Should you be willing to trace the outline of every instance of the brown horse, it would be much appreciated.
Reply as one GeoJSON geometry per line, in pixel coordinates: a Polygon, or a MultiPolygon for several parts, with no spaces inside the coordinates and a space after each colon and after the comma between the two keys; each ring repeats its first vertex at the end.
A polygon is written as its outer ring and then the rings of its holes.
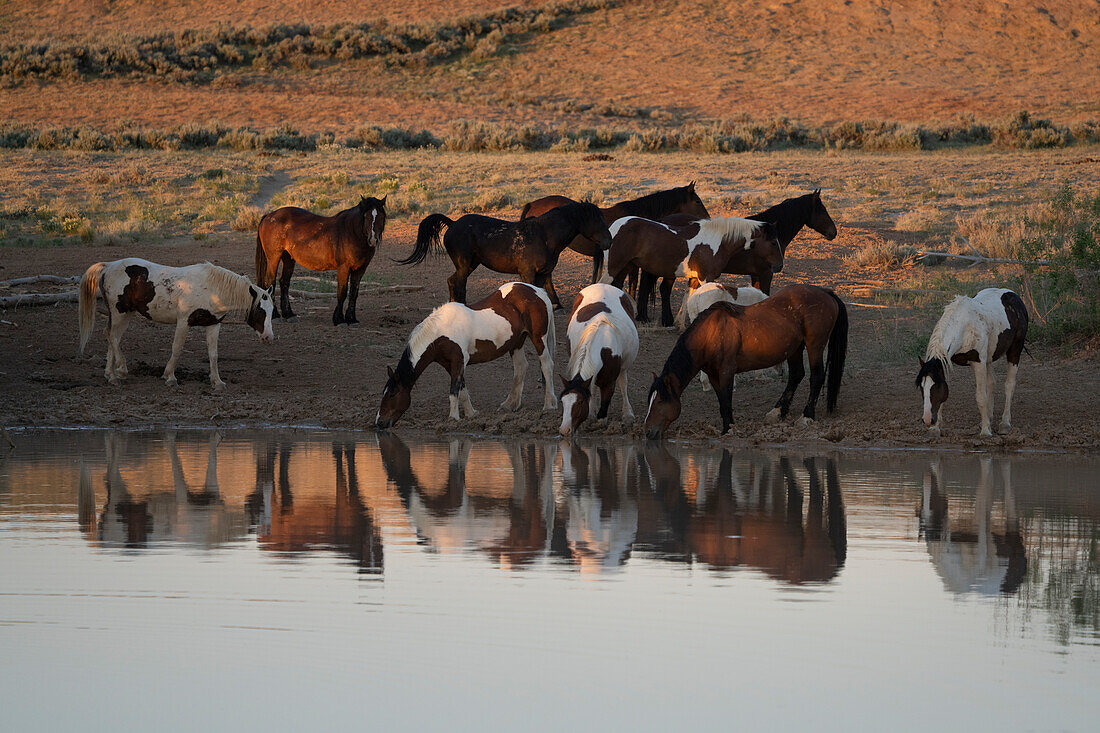
{"type": "Polygon", "coordinates": [[[610,246],[611,236],[598,209],[591,202],[571,202],[537,217],[514,222],[469,213],[454,221],[440,213],[433,213],[420,222],[414,251],[398,264],[418,264],[423,262],[432,246],[439,246],[441,229],[448,228],[442,239],[442,245],[454,264],[456,270],[448,280],[450,300],[465,304],[467,280],[471,273],[481,264],[497,272],[518,274],[523,281],[542,288],[556,265],[562,250],[578,236],[585,236],[604,249],[610,246]]]}
{"type": "MultiPolygon", "coordinates": [[[[626,216],[638,216],[656,220],[671,214],[680,213],[688,215],[695,219],[707,219],[710,215],[695,191],[695,181],[686,186],[655,192],[635,199],[622,201],[600,210],[605,222],[609,226],[615,221],[626,216]]],[[[593,258],[592,284],[598,281],[603,264],[603,251],[590,239],[582,235],[577,237],[568,245],[570,249],[593,258]]],[[[568,197],[553,195],[541,198],[526,204],[521,213],[521,220],[540,215],[555,208],[573,202],[568,197]]],[[[553,287],[552,277],[549,277],[545,287],[556,308],[562,307],[553,287]]]]}
{"type": "MultiPolygon", "coordinates": [[[[758,259],[777,271],[783,267],[783,253],[777,239],[777,232],[774,224],[739,218],[721,218],[683,222],[682,215],[675,215],[674,224],[633,217],[622,218],[612,225],[613,241],[608,256],[606,279],[619,288],[635,266],[656,277],[662,277],[662,326],[672,326],[671,293],[676,278],[683,275],[689,278],[692,291],[700,283],[719,279],[732,257],[758,259]]],[[[637,321],[648,321],[647,306],[649,290],[655,280],[643,280],[639,288],[637,321]]]]}
{"type": "Polygon", "coordinates": [[[256,265],[258,282],[265,288],[273,285],[281,263],[282,269],[280,281],[282,318],[295,319],[289,303],[288,291],[295,263],[314,271],[337,271],[337,304],[332,319],[334,325],[358,323],[355,313],[359,284],[378,246],[386,224],[385,198],[362,197],[358,205],[329,217],[321,216],[297,207],[282,207],[266,214],[261,218],[257,233],[256,265]],[[343,308],[346,296],[349,300],[346,313],[343,308]],[[348,298],[349,277],[351,286],[348,298]]]}
{"type": "Polygon", "coordinates": [[[715,389],[725,434],[732,423],[732,392],[734,377],[738,373],[766,368],[786,361],[788,365],[788,384],[774,408],[766,416],[769,423],[786,417],[795,392],[805,373],[802,352],[807,351],[810,368],[810,394],[801,420],[807,424],[814,420],[817,398],[828,377],[827,406],[830,413],[834,410],[840,387],[847,347],[848,318],[844,304],[832,291],[814,286],[796,285],[781,289],[766,300],[747,307],[718,302],[703,312],[677,341],[660,376],[656,376],[650,390],[649,407],[645,422],[645,433],[651,439],[659,439],[680,413],[682,394],[696,374],[704,371],[715,389]]]}

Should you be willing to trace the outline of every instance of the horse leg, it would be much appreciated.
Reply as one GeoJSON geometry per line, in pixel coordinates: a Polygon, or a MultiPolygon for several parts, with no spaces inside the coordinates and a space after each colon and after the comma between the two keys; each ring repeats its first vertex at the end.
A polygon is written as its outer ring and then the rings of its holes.
{"type": "Polygon", "coordinates": [[[552,274],[546,276],[546,278],[543,286],[555,310],[561,310],[563,307],[555,291],[552,274]]]}
{"type": "Polygon", "coordinates": [[[661,280],[660,290],[662,301],[662,307],[661,326],[670,327],[674,326],[674,319],[671,308],[671,297],[676,278],[674,277],[666,277],[661,280]]]}
{"type": "Polygon", "coordinates": [[[992,436],[989,414],[989,369],[986,363],[979,361],[971,362],[976,382],[976,398],[981,418],[979,437],[987,438],[992,436]]]}
{"type": "Polygon", "coordinates": [[[451,301],[466,304],[466,299],[467,281],[474,268],[470,263],[455,260],[455,271],[448,279],[449,292],[451,301]]]}
{"type": "Polygon", "coordinates": [[[216,390],[221,391],[226,388],[226,383],[221,380],[218,370],[218,339],[220,331],[220,322],[206,328],[206,337],[210,370],[210,378],[212,386],[216,390]]]}
{"type": "Polygon", "coordinates": [[[617,387],[623,401],[622,414],[622,420],[625,422],[634,422],[635,416],[629,401],[628,390],[628,379],[626,370],[625,369],[620,372],[617,381],[617,387]]]}
{"type": "Polygon", "coordinates": [[[337,304],[332,317],[333,326],[338,326],[346,322],[344,315],[344,305],[347,294],[349,271],[346,267],[341,267],[337,269],[337,304]]]}
{"type": "Polygon", "coordinates": [[[175,370],[183,349],[188,332],[189,327],[187,319],[181,315],[177,322],[170,358],[164,370],[162,377],[168,386],[177,386],[178,382],[175,374],[175,370]]]}
{"type": "Polygon", "coordinates": [[[719,374],[717,382],[714,386],[722,422],[722,435],[727,434],[732,424],[732,402],[733,380],[735,373],[735,365],[729,365],[719,374]]]}
{"type": "Polygon", "coordinates": [[[128,372],[125,361],[120,348],[120,341],[129,323],[131,315],[127,314],[113,314],[107,331],[108,349],[108,365],[105,374],[110,384],[117,385],[121,383],[121,379],[127,376],[128,372]]]}
{"type": "MultiPolygon", "coordinates": [[[[281,315],[282,318],[289,321],[297,319],[291,308],[289,300],[289,292],[291,280],[295,265],[295,262],[285,250],[281,258],[282,264],[282,270],[279,278],[281,315]]],[[[274,282],[273,274],[270,282],[274,282]]]]}
{"type": "Polygon", "coordinates": [[[775,423],[786,417],[789,411],[790,404],[797,389],[805,374],[805,369],[803,361],[804,344],[788,360],[788,382],[784,391],[773,409],[767,413],[765,420],[768,423],[775,423]]]}
{"type": "Polygon", "coordinates": [[[360,283],[366,269],[366,265],[350,272],[350,281],[348,299],[348,303],[345,316],[345,322],[349,324],[357,324],[358,320],[355,313],[358,294],[360,283]]]}
{"type": "Polygon", "coordinates": [[[825,380],[825,369],[823,357],[824,345],[819,349],[807,350],[808,359],[810,367],[810,390],[808,400],[799,423],[803,425],[809,425],[814,421],[816,402],[825,380]]]}
{"type": "Polygon", "coordinates": [[[998,428],[998,432],[1003,434],[1009,432],[1011,428],[1011,404],[1014,392],[1018,365],[1009,361],[1008,364],[1005,385],[1005,404],[1003,409],[1002,418],[998,428]]]}
{"type": "Polygon", "coordinates": [[[631,296],[636,298],[639,286],[639,278],[640,268],[633,266],[628,269],[626,277],[626,290],[631,296]]]}
{"type": "Polygon", "coordinates": [[[502,409],[510,411],[517,411],[521,405],[524,380],[527,367],[527,361],[521,345],[512,352],[513,369],[514,373],[512,390],[509,395],[501,405],[502,409]]]}
{"type": "Polygon", "coordinates": [[[752,285],[767,295],[770,295],[770,289],[773,277],[773,273],[770,271],[765,271],[751,274],[751,281],[752,285]]]}
{"type": "Polygon", "coordinates": [[[656,283],[655,279],[647,273],[643,273],[638,284],[638,297],[636,301],[636,306],[637,310],[636,321],[641,323],[645,323],[649,322],[648,309],[649,294],[656,283]]]}
{"type": "MultiPolygon", "coordinates": [[[[544,386],[544,403],[543,410],[554,409],[558,408],[558,401],[554,391],[554,355],[548,347],[545,338],[532,335],[531,342],[540,361],[542,379],[544,386]]],[[[551,321],[546,328],[553,329],[555,325],[551,321]]]]}

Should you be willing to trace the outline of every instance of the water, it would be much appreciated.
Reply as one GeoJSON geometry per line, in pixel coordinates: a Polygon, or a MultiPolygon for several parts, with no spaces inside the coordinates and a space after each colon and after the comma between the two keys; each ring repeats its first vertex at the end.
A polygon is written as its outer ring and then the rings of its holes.
{"type": "Polygon", "coordinates": [[[1077,456],[983,457],[712,450],[615,442],[431,441],[307,431],[136,433],[71,431],[20,433],[17,449],[0,462],[0,729],[227,729],[356,727],[400,729],[662,729],[813,726],[815,730],[977,728],[1094,730],[1100,713],[1100,460],[1077,456]]]}

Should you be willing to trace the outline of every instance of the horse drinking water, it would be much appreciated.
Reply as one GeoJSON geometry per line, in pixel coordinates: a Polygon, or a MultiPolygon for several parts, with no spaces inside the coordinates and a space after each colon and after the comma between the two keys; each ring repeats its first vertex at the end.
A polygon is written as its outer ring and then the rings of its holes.
{"type": "Polygon", "coordinates": [[[135,312],[156,323],[174,323],[176,327],[171,356],[162,376],[171,387],[177,385],[175,370],[190,326],[205,326],[212,387],[219,390],[226,387],[218,372],[218,339],[221,323],[230,311],[244,311],[246,323],[259,333],[264,343],[272,341],[273,289],[256,288],[247,277],[208,263],[179,267],[168,267],[137,258],[128,258],[112,262],[94,264],[83,274],[79,294],[80,351],[84,351],[94,326],[96,297],[101,293],[107,308],[107,333],[108,346],[105,375],[109,382],[118,385],[128,372],[120,347],[121,338],[135,312]]]}
{"type": "Polygon", "coordinates": [[[411,390],[424,370],[433,363],[439,363],[451,376],[449,418],[460,420],[460,403],[467,417],[476,414],[464,381],[466,365],[484,363],[508,354],[512,355],[514,375],[512,390],[500,407],[507,410],[517,410],[520,406],[527,363],[522,348],[528,337],[540,359],[545,387],[544,409],[557,408],[557,400],[552,391],[555,345],[553,307],[543,289],[524,283],[512,282],[504,285],[487,298],[471,306],[452,302],[438,307],[413,329],[396,369],[387,368],[388,375],[376,419],[376,427],[388,430],[407,410],[411,401],[411,390]]]}
{"type": "Polygon", "coordinates": [[[787,361],[789,382],[776,405],[766,416],[767,422],[776,422],[786,416],[795,392],[805,373],[802,354],[807,353],[810,369],[810,395],[803,413],[802,423],[813,422],[818,396],[827,379],[827,408],[832,413],[838,397],[847,349],[848,317],[844,304],[833,292],[816,286],[796,285],[781,289],[767,299],[747,307],[718,302],[702,313],[678,339],[660,375],[655,377],[649,393],[649,406],[645,422],[645,433],[651,439],[659,439],[681,412],[681,396],[695,375],[704,371],[715,388],[724,434],[732,423],[732,381],[737,373],[766,368],[787,361]]]}
{"type": "Polygon", "coordinates": [[[945,371],[953,364],[972,366],[976,383],[976,398],[981,418],[980,437],[991,437],[990,414],[993,401],[993,384],[992,363],[1004,356],[1008,364],[1005,386],[1005,404],[998,432],[1007,433],[1011,427],[1011,405],[1020,357],[1024,349],[1029,320],[1025,305],[1017,294],[1007,289],[989,288],[981,291],[974,297],[958,296],[946,307],[930,338],[924,360],[919,360],[920,366],[916,381],[924,400],[923,421],[933,435],[939,435],[943,424],[942,407],[949,394],[945,371]]]}
{"type": "Polygon", "coordinates": [[[559,431],[564,437],[573,433],[588,416],[594,380],[599,393],[597,419],[605,418],[617,384],[623,403],[622,415],[624,421],[635,419],[629,402],[627,374],[637,355],[639,345],[638,334],[633,319],[633,302],[622,290],[605,284],[593,284],[583,289],[575,298],[567,330],[571,354],[567,371],[569,378],[562,376],[563,390],[561,397],[563,417],[559,431]]]}
{"type": "Polygon", "coordinates": [[[361,197],[359,204],[329,217],[321,216],[297,207],[283,207],[262,216],[258,227],[256,257],[257,279],[262,287],[273,287],[281,263],[282,271],[279,277],[281,316],[289,320],[295,318],[289,302],[288,291],[295,264],[300,264],[311,271],[337,271],[337,304],[332,317],[333,325],[359,323],[355,313],[359,284],[378,246],[386,224],[386,198],[361,197]],[[344,309],[345,297],[348,301],[346,313],[344,309]]]}

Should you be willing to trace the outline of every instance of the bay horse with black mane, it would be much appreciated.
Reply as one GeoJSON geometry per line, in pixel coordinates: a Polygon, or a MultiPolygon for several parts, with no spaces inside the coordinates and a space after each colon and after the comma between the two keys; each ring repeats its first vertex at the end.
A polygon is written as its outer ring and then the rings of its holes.
{"type": "Polygon", "coordinates": [[[543,410],[556,408],[558,403],[553,391],[553,375],[556,344],[552,305],[544,290],[526,283],[512,282],[504,285],[487,298],[469,307],[462,303],[450,302],[438,307],[413,329],[396,369],[387,368],[388,375],[376,419],[376,428],[389,429],[406,412],[410,404],[412,388],[425,369],[436,362],[450,373],[450,419],[460,420],[460,406],[468,418],[476,413],[465,384],[464,373],[467,365],[489,362],[507,354],[512,355],[514,376],[512,390],[501,406],[505,410],[518,410],[522,401],[523,383],[527,367],[523,346],[529,338],[541,362],[545,393],[543,410]]]}
{"type": "Polygon", "coordinates": [[[542,288],[549,278],[563,249],[580,235],[595,242],[603,250],[611,245],[611,236],[598,208],[590,202],[571,202],[535,217],[513,222],[470,213],[454,221],[440,213],[431,214],[420,223],[415,247],[410,256],[397,262],[404,265],[422,263],[432,246],[440,247],[440,234],[445,226],[448,230],[442,237],[442,245],[454,264],[455,272],[447,279],[451,301],[465,303],[468,276],[481,264],[499,273],[518,274],[523,281],[542,288]]]}
{"type": "MultiPolygon", "coordinates": [[[[732,217],[698,220],[676,225],[635,217],[627,217],[612,224],[613,242],[607,258],[607,271],[604,280],[620,288],[632,269],[638,266],[644,272],[662,278],[662,326],[672,326],[671,294],[676,277],[688,277],[692,291],[702,282],[709,282],[719,279],[731,257],[740,256],[756,259],[777,271],[782,268],[783,256],[775,226],[769,223],[732,217]]],[[[656,279],[648,279],[639,284],[637,321],[648,321],[647,304],[650,289],[656,279]]]]}
{"type": "Polygon", "coordinates": [[[832,413],[837,402],[847,349],[848,319],[845,305],[832,291],[815,286],[795,285],[781,289],[767,299],[746,308],[721,301],[704,310],[678,339],[659,376],[655,375],[649,394],[649,405],[644,427],[648,439],[659,439],[680,413],[682,395],[696,374],[704,372],[715,389],[722,421],[722,433],[727,432],[732,424],[732,391],[735,374],[770,367],[786,360],[788,367],[788,383],[776,405],[766,416],[767,422],[777,422],[787,416],[795,391],[805,374],[802,353],[807,352],[810,369],[810,394],[800,422],[808,424],[814,420],[816,403],[822,386],[827,384],[827,409],[832,413]]]}
{"type": "MultiPolygon", "coordinates": [[[[615,221],[626,216],[637,216],[656,220],[671,214],[682,213],[697,219],[711,218],[708,212],[695,190],[695,180],[688,185],[651,193],[638,198],[619,202],[607,208],[599,208],[608,227],[615,221]]],[[[599,279],[604,260],[603,251],[589,238],[580,235],[569,244],[569,248],[579,253],[593,258],[592,283],[596,283],[599,279]]],[[[573,202],[568,197],[552,194],[526,204],[521,213],[521,220],[540,215],[552,209],[573,202]]],[[[562,307],[553,287],[552,277],[547,279],[546,288],[556,308],[562,307]]]]}
{"type": "Polygon", "coordinates": [[[279,277],[281,316],[288,320],[296,319],[289,302],[288,291],[295,263],[314,271],[337,271],[337,304],[332,316],[333,325],[358,323],[355,313],[359,284],[376,251],[386,224],[386,198],[362,197],[357,205],[327,218],[298,207],[282,207],[266,214],[261,218],[257,233],[256,263],[258,283],[265,288],[273,286],[281,263],[282,271],[279,277]],[[348,301],[346,313],[344,309],[345,297],[348,301]]]}

